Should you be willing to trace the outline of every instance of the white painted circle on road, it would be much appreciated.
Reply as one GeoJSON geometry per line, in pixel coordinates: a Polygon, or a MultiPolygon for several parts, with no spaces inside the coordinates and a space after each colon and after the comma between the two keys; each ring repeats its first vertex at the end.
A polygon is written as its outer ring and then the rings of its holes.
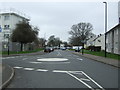
{"type": "Polygon", "coordinates": [[[37,61],[67,61],[69,59],[63,58],[45,58],[41,59],[37,59],[37,61]]]}

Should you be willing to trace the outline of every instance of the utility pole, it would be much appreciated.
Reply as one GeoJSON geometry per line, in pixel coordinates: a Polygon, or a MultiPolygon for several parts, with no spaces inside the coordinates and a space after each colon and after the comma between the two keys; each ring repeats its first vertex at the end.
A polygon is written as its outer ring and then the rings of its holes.
{"type": "Polygon", "coordinates": [[[105,5],[105,58],[107,56],[106,53],[107,53],[106,50],[106,38],[107,26],[107,2],[103,2],[105,5]]]}

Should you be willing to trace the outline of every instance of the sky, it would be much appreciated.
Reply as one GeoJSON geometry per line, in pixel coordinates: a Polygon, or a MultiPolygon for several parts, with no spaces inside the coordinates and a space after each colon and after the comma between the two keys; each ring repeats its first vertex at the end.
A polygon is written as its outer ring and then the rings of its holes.
{"type": "MultiPolygon", "coordinates": [[[[30,24],[35,25],[33,26],[38,26],[40,30],[39,35],[39,37],[42,37],[48,39],[51,35],[55,35],[55,37],[59,37],[62,41],[68,41],[68,39],[70,36],[68,32],[71,30],[72,25],[77,24],[81,22],[91,23],[93,26],[93,30],[92,32],[98,35],[99,34],[103,34],[104,32],[104,12],[105,6],[102,1],[100,2],[79,2],[54,2],[56,1],[48,2],[37,2],[31,1],[33,2],[0,2],[0,9],[8,9],[13,8],[17,11],[24,13],[28,16],[30,17],[30,24]]],[[[116,2],[107,2],[108,4],[108,30],[109,30],[115,26],[118,22],[118,3],[116,2]]]]}

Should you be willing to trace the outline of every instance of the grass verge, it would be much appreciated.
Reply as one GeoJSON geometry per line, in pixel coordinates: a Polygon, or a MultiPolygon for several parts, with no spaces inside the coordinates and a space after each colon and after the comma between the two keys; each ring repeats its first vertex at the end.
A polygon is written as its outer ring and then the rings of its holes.
{"type": "MultiPolygon", "coordinates": [[[[99,51],[101,52],[94,51],[84,50],[85,55],[86,54],[90,54],[93,55],[100,56],[104,57],[105,56],[105,52],[103,51],[99,51]]],[[[115,54],[111,53],[107,53],[107,58],[115,59],[116,60],[120,60],[120,55],[115,54]]],[[[73,50],[72,49],[72,51],[73,51],[73,50]]],[[[81,50],[81,52],[82,52],[82,51],[81,50]]]]}
{"type": "MultiPolygon", "coordinates": [[[[23,54],[28,53],[32,53],[40,51],[44,50],[42,49],[44,48],[40,48],[38,49],[27,51],[16,51],[18,52],[14,51],[10,51],[9,54],[23,54]]],[[[1,55],[7,55],[9,53],[6,51],[2,52],[0,52],[1,53],[3,54],[1,55]]]]}

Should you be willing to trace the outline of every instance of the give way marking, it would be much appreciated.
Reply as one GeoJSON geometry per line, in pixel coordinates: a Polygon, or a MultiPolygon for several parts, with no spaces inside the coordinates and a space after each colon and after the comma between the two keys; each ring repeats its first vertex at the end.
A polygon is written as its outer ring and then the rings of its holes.
{"type": "Polygon", "coordinates": [[[77,81],[81,82],[83,84],[92,90],[94,90],[94,87],[93,87],[87,83],[85,82],[91,82],[91,83],[94,83],[99,88],[101,89],[104,90],[104,88],[95,81],[84,72],[82,71],[62,71],[62,70],[53,70],[53,72],[56,72],[56,73],[65,73],[76,79],[77,81]],[[83,75],[85,78],[78,78],[76,75],[83,75]],[[75,74],[77,74],[75,75],[75,74]]]}

